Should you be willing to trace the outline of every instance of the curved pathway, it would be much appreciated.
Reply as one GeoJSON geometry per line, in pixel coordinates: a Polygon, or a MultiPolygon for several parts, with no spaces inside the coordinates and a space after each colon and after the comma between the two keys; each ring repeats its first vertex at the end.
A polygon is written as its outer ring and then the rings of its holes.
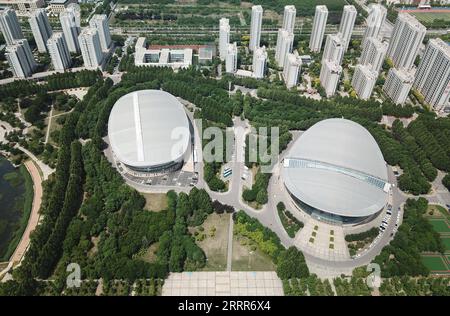
{"type": "Polygon", "coordinates": [[[43,192],[42,184],[42,180],[38,169],[33,161],[29,160],[24,163],[24,164],[31,176],[33,183],[34,193],[33,198],[32,207],[26,228],[22,236],[20,241],[15,250],[9,261],[8,266],[4,270],[0,272],[0,276],[7,272],[12,267],[16,264],[20,263],[23,258],[25,253],[29,247],[30,239],[31,234],[39,223],[40,216],[39,211],[41,205],[43,192]]]}

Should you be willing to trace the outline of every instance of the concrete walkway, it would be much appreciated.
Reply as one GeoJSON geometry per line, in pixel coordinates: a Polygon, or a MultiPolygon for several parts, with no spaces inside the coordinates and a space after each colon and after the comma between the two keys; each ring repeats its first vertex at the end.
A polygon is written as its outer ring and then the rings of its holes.
{"type": "Polygon", "coordinates": [[[274,271],[238,272],[221,271],[219,272],[193,272],[171,273],[164,283],[162,290],[162,296],[256,296],[282,296],[284,295],[281,281],[274,271]]]}
{"type": "Polygon", "coordinates": [[[32,153],[28,150],[18,145],[16,145],[16,147],[27,155],[38,165],[42,172],[43,176],[43,180],[47,180],[48,178],[55,170],[51,168],[47,165],[44,163],[32,153]]]}
{"type": "Polygon", "coordinates": [[[233,232],[234,224],[233,217],[234,216],[230,215],[229,227],[228,236],[227,259],[227,271],[231,271],[232,267],[232,258],[233,238],[233,232]]]}

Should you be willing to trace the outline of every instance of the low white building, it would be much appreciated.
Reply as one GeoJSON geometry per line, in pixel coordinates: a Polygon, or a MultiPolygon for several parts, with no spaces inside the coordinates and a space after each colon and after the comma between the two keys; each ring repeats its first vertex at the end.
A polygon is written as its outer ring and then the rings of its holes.
{"type": "Polygon", "coordinates": [[[157,49],[147,49],[146,37],[139,37],[136,43],[135,54],[135,65],[139,66],[170,67],[174,69],[184,68],[188,68],[192,63],[192,57],[193,53],[192,49],[171,49],[167,48],[157,49]]]}
{"type": "Polygon", "coordinates": [[[43,0],[0,0],[0,7],[10,7],[14,9],[17,13],[18,15],[23,16],[27,15],[32,12],[39,8],[44,8],[45,6],[45,1],[43,0]]]}
{"type": "Polygon", "coordinates": [[[76,3],[77,3],[77,0],[51,0],[48,7],[52,13],[53,14],[58,14],[64,11],[69,5],[69,4],[76,3]]]}

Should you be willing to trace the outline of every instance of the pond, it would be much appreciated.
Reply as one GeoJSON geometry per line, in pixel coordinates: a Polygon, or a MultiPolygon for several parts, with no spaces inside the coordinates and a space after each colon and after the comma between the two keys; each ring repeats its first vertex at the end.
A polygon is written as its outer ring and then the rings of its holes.
{"type": "Polygon", "coordinates": [[[26,226],[31,208],[33,192],[32,180],[25,167],[16,168],[4,157],[0,156],[0,261],[7,261],[14,251],[26,226]]]}

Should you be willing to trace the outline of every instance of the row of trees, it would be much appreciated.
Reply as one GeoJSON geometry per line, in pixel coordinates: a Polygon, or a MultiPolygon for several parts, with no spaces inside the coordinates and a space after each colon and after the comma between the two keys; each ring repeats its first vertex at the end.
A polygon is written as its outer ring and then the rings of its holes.
{"type": "Polygon", "coordinates": [[[445,248],[439,235],[433,228],[427,219],[423,216],[427,210],[428,204],[427,200],[423,198],[419,198],[418,200],[408,199],[405,206],[403,222],[391,243],[383,248],[382,252],[373,261],[379,264],[381,268],[382,277],[403,276],[417,276],[421,275],[425,276],[429,274],[429,269],[421,262],[421,252],[437,252],[444,253],[445,248]]]}
{"type": "Polygon", "coordinates": [[[361,241],[368,239],[373,240],[379,233],[379,231],[377,227],[374,227],[369,230],[359,233],[353,234],[349,234],[345,236],[345,240],[348,242],[361,241]]]}
{"type": "Polygon", "coordinates": [[[418,145],[414,137],[403,127],[403,123],[399,120],[395,120],[392,126],[392,133],[394,138],[398,140],[414,159],[420,168],[422,172],[429,181],[433,181],[437,175],[437,170],[430,161],[427,156],[423,149],[418,145]]]}
{"type": "Polygon", "coordinates": [[[100,71],[83,70],[78,72],[70,72],[54,74],[46,78],[47,82],[42,84],[39,84],[30,80],[16,80],[10,83],[0,86],[0,97],[1,99],[9,97],[17,98],[18,97],[26,97],[39,93],[37,92],[47,93],[45,92],[80,87],[90,87],[102,76],[100,71]]]}
{"type": "Polygon", "coordinates": [[[256,201],[260,205],[265,205],[268,201],[268,194],[267,190],[271,174],[261,172],[261,170],[259,170],[255,177],[255,182],[251,189],[245,188],[242,194],[242,198],[247,202],[252,202],[256,201]]]}

